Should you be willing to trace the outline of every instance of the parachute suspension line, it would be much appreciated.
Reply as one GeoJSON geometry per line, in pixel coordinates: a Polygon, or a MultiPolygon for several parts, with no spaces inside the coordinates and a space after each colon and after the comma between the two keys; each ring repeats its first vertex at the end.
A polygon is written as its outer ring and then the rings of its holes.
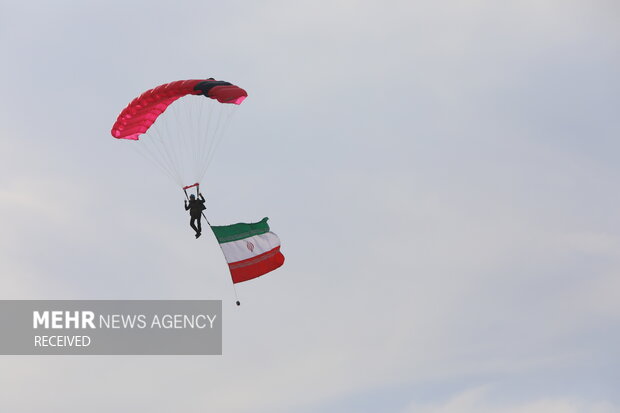
{"type": "Polygon", "coordinates": [[[192,182],[201,182],[204,178],[225,135],[236,109],[236,105],[230,104],[217,104],[208,98],[196,97],[196,99],[188,98],[180,98],[170,106],[138,141],[137,148],[142,156],[156,164],[159,168],[177,184],[182,187],[192,182]]]}
{"type": "Polygon", "coordinates": [[[168,126],[173,126],[174,134],[170,134],[172,131],[165,135],[171,137],[179,143],[172,145],[176,150],[175,153],[178,156],[176,161],[179,166],[179,172],[181,177],[185,177],[186,160],[184,159],[183,155],[187,150],[187,146],[186,142],[187,138],[185,131],[185,125],[180,119],[181,116],[178,109],[179,100],[171,105],[171,111],[174,122],[174,125],[165,125],[168,126]]]}
{"type": "Polygon", "coordinates": [[[159,152],[167,162],[174,174],[176,182],[180,182],[182,185],[182,180],[179,174],[178,168],[175,163],[172,153],[168,146],[168,140],[165,134],[160,131],[159,124],[154,127],[155,138],[152,142],[159,152]]]}
{"type": "Polygon", "coordinates": [[[175,162],[172,156],[172,154],[168,147],[167,140],[161,132],[158,124],[153,124],[149,131],[150,133],[152,129],[153,133],[149,135],[149,139],[144,142],[148,142],[147,146],[150,145],[156,149],[160,155],[160,158],[169,165],[169,169],[172,171],[173,177],[173,181],[182,186],[183,184],[177,168],[175,166],[175,162]]]}
{"type": "Polygon", "coordinates": [[[139,141],[135,141],[135,143],[130,144],[133,150],[146,160],[148,162],[152,162],[166,175],[173,181],[176,181],[174,174],[155,156],[154,156],[146,149],[149,148],[143,145],[145,144],[140,144],[139,141]],[[140,145],[143,148],[139,148],[140,145]]]}
{"type": "Polygon", "coordinates": [[[191,125],[187,125],[182,114],[187,112],[178,108],[184,104],[184,99],[182,98],[172,104],[168,111],[164,112],[160,117],[157,122],[152,125],[149,132],[152,131],[153,145],[175,175],[175,182],[181,186],[188,184],[186,180],[196,178],[186,176],[185,172],[187,168],[192,169],[192,146],[190,143],[192,138],[191,125]]]}
{"type": "Polygon", "coordinates": [[[172,175],[173,181],[179,184],[181,180],[180,180],[172,159],[169,152],[167,151],[164,138],[159,131],[159,125],[154,124],[147,133],[146,139],[142,138],[141,141],[144,148],[153,154],[156,150],[159,155],[160,156],[152,155],[155,160],[163,164],[165,164],[172,175]]]}
{"type": "Polygon", "coordinates": [[[181,186],[189,184],[188,178],[195,181],[197,177],[193,175],[189,176],[185,173],[193,168],[194,163],[192,159],[192,129],[190,124],[189,126],[185,118],[189,118],[189,112],[185,108],[187,101],[184,96],[170,105],[168,111],[163,113],[160,122],[154,124],[155,127],[163,124],[163,132],[159,129],[160,133],[167,137],[165,141],[166,145],[166,152],[170,155],[169,158],[175,167],[181,186]]]}
{"type": "MultiPolygon", "coordinates": [[[[223,140],[226,135],[228,128],[231,123],[233,117],[236,112],[236,107],[232,105],[227,105],[230,107],[226,109],[225,117],[222,128],[222,131],[216,136],[209,156],[206,162],[207,168],[211,162],[220,144],[223,140]]],[[[206,174],[206,168],[205,171],[206,174]]]]}
{"type": "Polygon", "coordinates": [[[209,139],[210,143],[206,149],[203,166],[202,165],[201,173],[203,176],[206,172],[209,166],[212,151],[216,141],[220,127],[222,115],[225,105],[218,105],[218,111],[216,119],[213,125],[211,136],[209,139]]]}
{"type": "Polygon", "coordinates": [[[172,131],[170,123],[174,122],[177,118],[174,111],[176,107],[174,103],[170,105],[172,110],[171,113],[172,117],[171,121],[166,122],[165,121],[163,125],[165,129],[164,134],[165,137],[169,137],[164,141],[166,144],[167,150],[171,153],[174,160],[173,164],[177,166],[176,169],[180,179],[182,182],[184,174],[183,175],[184,164],[183,160],[179,153],[182,147],[182,146],[175,143],[179,140],[177,134],[173,132],[178,131],[178,124],[172,131]]]}
{"type": "MultiPolygon", "coordinates": [[[[153,161],[158,166],[175,182],[179,182],[173,163],[167,158],[157,144],[162,138],[149,133],[149,134],[134,142],[138,145],[133,148],[144,157],[153,161]],[[155,149],[159,153],[159,157],[155,153],[155,149]]],[[[152,131],[157,132],[156,128],[151,128],[152,131]]]]}
{"type": "MultiPolygon", "coordinates": [[[[192,131],[198,130],[199,125],[199,121],[202,107],[202,103],[197,105],[191,105],[188,112],[189,120],[188,124],[192,131]],[[194,114],[195,111],[200,113],[194,114]]],[[[198,164],[198,154],[196,150],[192,150],[192,156],[193,160],[192,164],[193,168],[192,173],[194,177],[198,177],[198,173],[199,169],[198,164]]],[[[189,132],[190,147],[196,149],[197,147],[197,143],[196,134],[189,132]]]]}
{"type": "Polygon", "coordinates": [[[198,171],[197,176],[203,177],[206,173],[205,165],[206,161],[206,155],[211,144],[214,135],[213,132],[213,114],[215,103],[207,101],[202,104],[208,104],[208,115],[201,125],[197,130],[197,136],[199,152],[199,160],[197,164],[198,171]],[[204,130],[204,134],[200,136],[199,130],[204,130]]]}
{"type": "MultiPolygon", "coordinates": [[[[202,147],[209,143],[202,140],[199,131],[203,129],[202,122],[202,115],[197,121],[196,127],[194,129],[195,132],[193,136],[194,142],[194,155],[196,160],[194,164],[195,168],[195,176],[201,180],[204,177],[200,174],[202,159],[202,147]]],[[[210,103],[204,98],[198,98],[196,105],[202,110],[203,106],[210,103]]]]}
{"type": "Polygon", "coordinates": [[[212,109],[212,107],[206,99],[199,102],[198,106],[199,114],[198,118],[196,121],[196,125],[194,129],[196,132],[193,136],[194,138],[196,151],[195,154],[196,160],[194,164],[195,166],[195,172],[196,176],[203,178],[200,174],[201,166],[201,158],[202,160],[200,149],[201,149],[202,141],[199,131],[206,129],[203,125],[208,123],[210,111],[208,112],[205,120],[203,120],[203,115],[205,111],[205,107],[207,104],[209,109],[212,109]]]}
{"type": "MultiPolygon", "coordinates": [[[[178,106],[187,106],[187,100],[183,98],[174,106],[175,115],[178,125],[178,129],[182,135],[181,140],[183,145],[181,149],[184,149],[183,158],[184,162],[183,165],[183,175],[186,176],[184,172],[189,170],[192,174],[194,169],[195,165],[191,160],[193,153],[193,135],[191,125],[191,112],[192,106],[191,104],[187,110],[183,110],[178,106]]],[[[200,179],[194,175],[190,175],[191,178],[196,178],[196,182],[200,179]]]]}
{"type": "Polygon", "coordinates": [[[228,105],[222,105],[218,119],[218,131],[215,137],[214,136],[214,141],[207,159],[207,165],[210,165],[218,148],[219,144],[224,138],[231,112],[237,108],[233,105],[228,105]]]}
{"type": "MultiPolygon", "coordinates": [[[[225,108],[225,105],[218,105],[217,114],[217,116],[213,126],[212,139],[213,141],[218,137],[218,133],[220,129],[223,112],[225,108]]],[[[213,149],[213,145],[211,145],[208,149],[207,153],[206,154],[207,159],[208,159],[213,149]]]]}
{"type": "Polygon", "coordinates": [[[154,123],[149,130],[150,133],[151,129],[153,132],[151,136],[153,146],[157,149],[161,156],[169,165],[175,176],[175,182],[181,185],[183,184],[177,167],[175,161],[174,154],[169,147],[169,139],[165,131],[161,131],[160,123],[154,123]]]}
{"type": "MultiPolygon", "coordinates": [[[[145,135],[141,139],[134,141],[134,150],[146,159],[151,161],[157,165],[164,173],[170,177],[173,182],[180,183],[180,180],[176,172],[173,164],[166,155],[168,154],[160,148],[160,142],[162,139],[157,133],[157,137],[153,134],[145,135]],[[155,152],[156,150],[159,155],[159,157],[155,152]]],[[[157,132],[157,128],[151,128],[150,133],[151,131],[157,132]]]]}

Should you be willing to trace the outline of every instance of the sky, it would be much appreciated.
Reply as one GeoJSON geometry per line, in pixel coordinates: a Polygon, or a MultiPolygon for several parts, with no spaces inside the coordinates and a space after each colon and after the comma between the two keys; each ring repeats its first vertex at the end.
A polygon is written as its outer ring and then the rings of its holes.
{"type": "Polygon", "coordinates": [[[620,4],[616,1],[349,1],[27,1],[0,1],[0,299],[223,299],[223,356],[19,356],[0,356],[0,410],[21,413],[48,411],[186,412],[603,413],[620,412],[620,198],[618,193],[620,136],[620,4]],[[257,221],[266,215],[281,240],[286,264],[272,274],[236,287],[243,305],[237,309],[226,265],[210,233],[195,241],[182,206],[183,195],[172,181],[109,134],[120,109],[141,92],[172,80],[210,77],[230,81],[249,91],[211,165],[203,187],[212,224],[257,221]]]}

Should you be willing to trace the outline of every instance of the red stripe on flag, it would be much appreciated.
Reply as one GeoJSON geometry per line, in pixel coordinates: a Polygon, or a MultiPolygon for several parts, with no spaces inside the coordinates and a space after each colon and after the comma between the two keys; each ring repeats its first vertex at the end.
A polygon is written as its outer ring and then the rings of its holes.
{"type": "Polygon", "coordinates": [[[230,263],[229,266],[233,283],[237,283],[253,279],[276,269],[283,265],[285,259],[280,250],[280,246],[257,256],[244,260],[230,263]]]}

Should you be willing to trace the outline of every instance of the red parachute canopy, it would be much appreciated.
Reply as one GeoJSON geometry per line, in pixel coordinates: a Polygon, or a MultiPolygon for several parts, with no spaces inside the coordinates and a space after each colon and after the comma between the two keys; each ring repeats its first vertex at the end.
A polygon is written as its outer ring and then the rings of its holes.
{"type": "Polygon", "coordinates": [[[158,86],[145,92],[134,100],[121,112],[112,128],[111,133],[113,137],[120,139],[138,140],[140,135],[145,133],[170,104],[182,97],[188,95],[203,95],[219,102],[238,105],[247,97],[247,92],[243,89],[228,82],[215,80],[212,78],[204,80],[181,80],[158,86]]]}

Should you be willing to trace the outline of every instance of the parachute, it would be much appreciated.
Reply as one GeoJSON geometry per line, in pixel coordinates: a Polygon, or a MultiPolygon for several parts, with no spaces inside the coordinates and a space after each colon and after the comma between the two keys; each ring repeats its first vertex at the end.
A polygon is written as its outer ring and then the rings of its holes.
{"type": "Polygon", "coordinates": [[[248,95],[245,90],[230,83],[209,78],[202,80],[180,80],[158,86],[145,92],[135,99],[121,112],[111,130],[112,137],[125,140],[141,154],[155,164],[178,185],[185,189],[197,185],[203,180],[217,147],[225,133],[236,107],[241,104],[248,95]]]}
{"type": "MultiPolygon", "coordinates": [[[[248,96],[245,90],[230,83],[209,78],[202,80],[181,80],[161,85],[145,92],[131,102],[119,115],[111,130],[112,137],[125,141],[145,157],[154,163],[179,186],[183,189],[188,198],[187,189],[195,187],[197,193],[219,143],[224,135],[235,110],[248,96]]],[[[213,226],[207,221],[214,233],[229,265],[233,284],[256,278],[280,267],[284,262],[284,257],[280,251],[280,240],[269,228],[266,218],[257,223],[242,223],[226,226],[213,226]]],[[[196,237],[201,236],[198,229],[196,237]]]]}

